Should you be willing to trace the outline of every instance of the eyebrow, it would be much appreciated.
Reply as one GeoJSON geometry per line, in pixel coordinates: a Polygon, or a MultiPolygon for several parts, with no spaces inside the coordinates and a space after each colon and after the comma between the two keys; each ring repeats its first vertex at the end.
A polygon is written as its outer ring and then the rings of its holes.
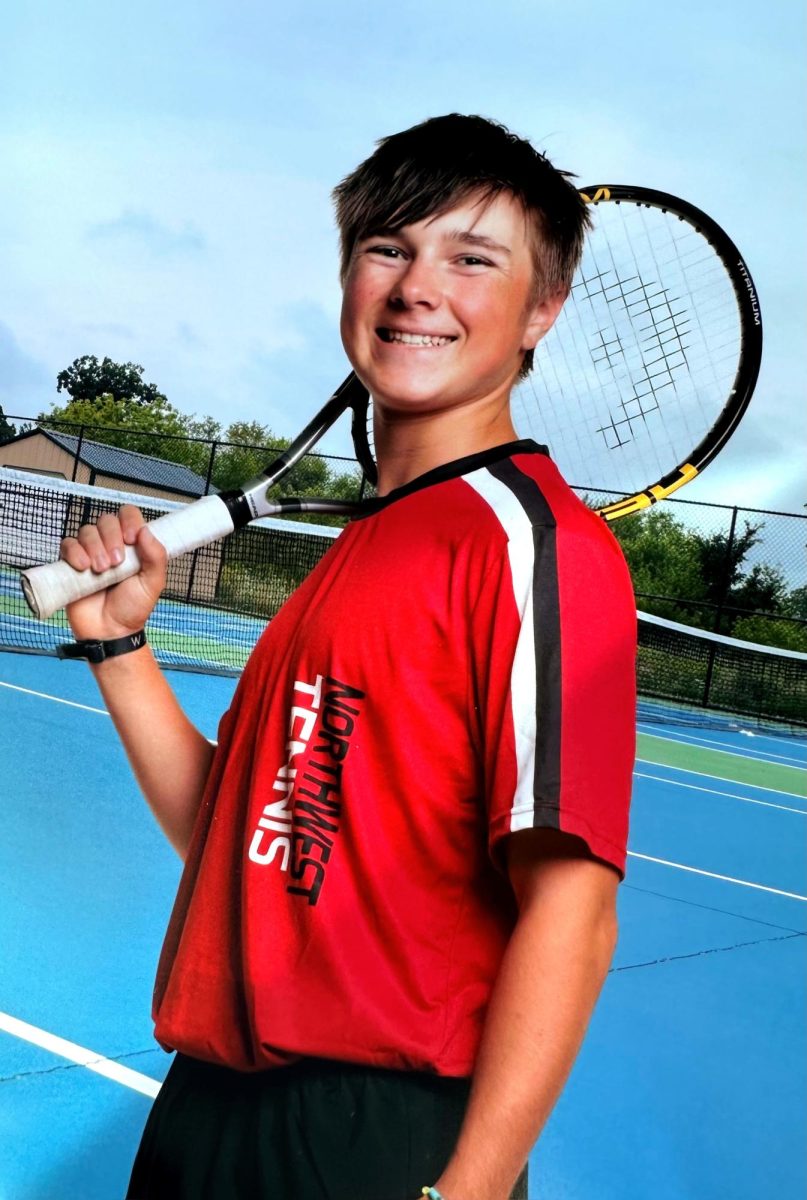
{"type": "Polygon", "coordinates": [[[455,230],[446,233],[446,240],[499,252],[511,256],[511,250],[505,245],[485,235],[475,233],[469,230],[455,230]]]}

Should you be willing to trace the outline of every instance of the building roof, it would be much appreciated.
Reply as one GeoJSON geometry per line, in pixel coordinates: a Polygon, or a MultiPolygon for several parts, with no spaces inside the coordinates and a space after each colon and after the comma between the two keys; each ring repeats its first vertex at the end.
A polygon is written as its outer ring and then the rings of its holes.
{"type": "MultiPolygon", "coordinates": [[[[205,492],[205,479],[184,465],[87,439],[79,439],[77,435],[64,434],[43,426],[20,435],[15,441],[40,434],[57,444],[75,458],[80,441],[79,460],[93,472],[109,476],[126,483],[146,485],[185,496],[202,496],[205,492]]],[[[216,492],[216,488],[211,485],[211,491],[216,492]]]]}

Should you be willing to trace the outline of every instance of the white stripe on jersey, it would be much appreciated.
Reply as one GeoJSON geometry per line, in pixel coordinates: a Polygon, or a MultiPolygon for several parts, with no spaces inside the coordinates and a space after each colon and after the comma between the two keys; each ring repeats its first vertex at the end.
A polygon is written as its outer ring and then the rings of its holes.
{"type": "Polygon", "coordinates": [[[512,667],[510,692],[517,764],[517,779],[511,812],[510,831],[515,831],[533,826],[536,728],[536,669],[533,610],[534,547],[532,524],[526,512],[512,491],[483,467],[461,477],[489,505],[508,537],[508,554],[515,601],[521,620],[521,626],[512,667]]]}

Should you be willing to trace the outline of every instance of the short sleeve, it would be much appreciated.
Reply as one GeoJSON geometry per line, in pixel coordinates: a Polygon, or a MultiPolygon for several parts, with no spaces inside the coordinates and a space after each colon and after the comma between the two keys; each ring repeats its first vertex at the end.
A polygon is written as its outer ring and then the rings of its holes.
{"type": "Polygon", "coordinates": [[[502,520],[507,536],[506,548],[488,572],[474,610],[471,633],[474,699],[481,741],[490,846],[495,858],[506,836],[528,828],[554,828],[580,837],[594,856],[614,866],[624,876],[627,846],[628,818],[635,749],[635,675],[636,625],[634,595],[621,550],[605,524],[575,499],[559,504],[525,504],[518,494],[502,520]]]}

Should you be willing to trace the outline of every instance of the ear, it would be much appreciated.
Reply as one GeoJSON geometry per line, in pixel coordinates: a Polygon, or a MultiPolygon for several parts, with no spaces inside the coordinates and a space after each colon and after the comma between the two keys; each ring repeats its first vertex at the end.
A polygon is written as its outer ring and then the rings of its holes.
{"type": "Polygon", "coordinates": [[[527,314],[528,319],[521,345],[521,349],[525,351],[533,349],[552,327],[556,320],[567,297],[568,292],[565,288],[544,296],[530,305],[527,314]]]}

